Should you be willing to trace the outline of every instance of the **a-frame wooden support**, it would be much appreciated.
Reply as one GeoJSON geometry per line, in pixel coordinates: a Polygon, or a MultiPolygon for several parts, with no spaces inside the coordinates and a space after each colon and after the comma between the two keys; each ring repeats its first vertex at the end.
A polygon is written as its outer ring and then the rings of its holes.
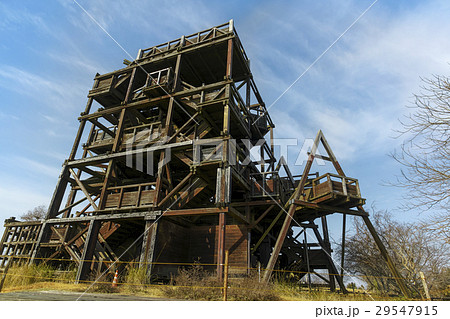
{"type": "MultiPolygon", "coordinates": [[[[305,195],[305,187],[314,159],[317,158],[331,162],[338,174],[343,177],[346,176],[330,147],[321,130],[319,130],[311,149],[302,176],[293,196],[289,202],[288,210],[269,261],[264,274],[264,280],[267,282],[270,278],[284,243],[285,239],[290,228],[293,217],[298,208],[303,206],[302,203],[308,204],[305,195]],[[328,156],[317,154],[318,148],[321,143],[328,156]]],[[[376,243],[392,274],[399,286],[403,294],[409,298],[409,292],[405,284],[403,279],[390,258],[386,249],[377,234],[367,214],[360,204],[357,208],[376,243]]],[[[331,269],[335,270],[335,277],[340,285],[342,290],[345,291],[343,283],[342,277],[337,275],[337,270],[330,256],[329,260],[332,265],[331,269]]],[[[314,205],[307,205],[311,208],[314,207],[318,210],[330,211],[331,207],[327,207],[318,203],[314,203],[314,205]]],[[[344,214],[348,213],[354,215],[359,215],[349,208],[347,213],[345,209],[337,208],[335,212],[339,212],[344,214]]],[[[343,264],[343,259],[342,257],[341,268],[343,264]]]]}

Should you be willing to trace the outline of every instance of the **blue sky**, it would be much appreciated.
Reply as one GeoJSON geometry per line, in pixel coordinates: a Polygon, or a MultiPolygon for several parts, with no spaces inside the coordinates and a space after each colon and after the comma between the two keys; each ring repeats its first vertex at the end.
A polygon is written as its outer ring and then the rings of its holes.
{"type": "MultiPolygon", "coordinates": [[[[406,107],[420,88],[420,78],[436,74],[447,74],[450,60],[449,22],[450,8],[448,1],[394,1],[380,0],[269,110],[276,126],[275,138],[299,138],[300,147],[305,138],[314,138],[318,129],[322,129],[347,174],[359,179],[363,195],[380,209],[389,209],[399,220],[413,220],[419,218],[417,212],[406,214],[396,210],[404,190],[383,186],[383,181],[392,180],[401,168],[387,155],[402,142],[392,138],[402,116],[408,113],[406,107]]],[[[63,160],[68,157],[78,125],[77,117],[83,109],[96,72],[104,73],[123,67],[122,60],[130,57],[71,0],[47,1],[0,1],[0,219],[16,216],[38,205],[49,203],[63,160]]],[[[122,47],[134,57],[139,49],[158,44],[220,24],[232,19],[250,59],[255,80],[268,107],[373,1],[163,1],[78,1],[122,47]]],[[[291,166],[294,173],[301,174],[302,166],[291,166]]],[[[290,154],[298,152],[299,147],[290,147],[290,154]]],[[[295,155],[288,161],[294,165],[295,155]]]]}

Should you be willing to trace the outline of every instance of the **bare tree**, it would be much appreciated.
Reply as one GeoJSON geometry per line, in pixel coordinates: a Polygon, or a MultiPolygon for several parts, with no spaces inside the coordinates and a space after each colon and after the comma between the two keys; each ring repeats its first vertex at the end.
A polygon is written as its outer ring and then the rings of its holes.
{"type": "MultiPolygon", "coordinates": [[[[450,283],[449,266],[450,258],[447,245],[433,238],[433,233],[417,224],[395,222],[387,212],[375,212],[372,217],[376,229],[387,250],[410,289],[423,297],[423,288],[420,277],[421,270],[425,275],[430,289],[436,296],[450,283]]],[[[360,219],[354,218],[354,234],[348,239],[345,252],[346,262],[346,269],[359,276],[368,284],[369,288],[378,290],[384,293],[399,292],[397,285],[372,238],[369,232],[360,219]]]]}
{"type": "Polygon", "coordinates": [[[415,95],[415,103],[411,106],[412,112],[402,123],[403,128],[400,132],[406,139],[402,145],[400,151],[392,154],[397,161],[402,164],[404,168],[394,184],[408,189],[405,204],[405,209],[416,208],[427,210],[432,209],[437,212],[435,217],[427,225],[431,229],[445,235],[448,241],[450,237],[450,104],[450,79],[443,76],[435,76],[430,79],[423,79],[422,93],[415,95]]]}
{"type": "Polygon", "coordinates": [[[20,216],[21,219],[25,221],[30,221],[39,220],[45,218],[47,211],[47,209],[45,205],[41,205],[36,207],[31,210],[28,210],[28,212],[20,216]]]}

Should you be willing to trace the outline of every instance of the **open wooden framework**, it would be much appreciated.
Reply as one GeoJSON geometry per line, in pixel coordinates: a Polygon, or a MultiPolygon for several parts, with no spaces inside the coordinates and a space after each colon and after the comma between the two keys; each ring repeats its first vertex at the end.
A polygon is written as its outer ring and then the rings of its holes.
{"type": "Polygon", "coordinates": [[[275,268],[306,270],[313,273],[316,269],[328,269],[328,279],[318,273],[334,291],[336,281],[345,292],[341,277],[332,259],[326,216],[333,213],[356,215],[364,219],[393,271],[395,277],[399,277],[362,207],[364,203],[357,180],[345,176],[321,132],[317,136],[302,175],[293,176],[283,157],[278,162],[274,155],[273,134],[274,126],[252,76],[249,61],[231,20],[227,23],[156,46],[140,50],[135,60],[122,69],[95,77],[93,88],[89,91],[87,105],[79,117],[80,125],[69,157],[64,163],[45,219],[38,222],[5,221],[6,229],[0,244],[0,257],[3,266],[7,261],[42,262],[64,265],[76,263],[78,268],[77,281],[86,280],[97,272],[108,270],[111,261],[136,261],[146,268],[149,277],[156,280],[167,278],[176,272],[180,264],[197,261],[208,264],[222,277],[225,249],[230,251],[230,264],[243,273],[260,263],[267,269],[264,276],[267,281],[275,268]],[[321,175],[309,172],[314,158],[331,161],[338,173],[321,175]],[[302,229],[311,229],[318,243],[300,242],[292,227],[293,218],[302,229]],[[260,148],[261,161],[251,160],[250,151],[255,144],[260,148]],[[320,141],[326,149],[328,156],[316,155],[320,141]],[[316,220],[321,222],[320,232],[316,220]]]}

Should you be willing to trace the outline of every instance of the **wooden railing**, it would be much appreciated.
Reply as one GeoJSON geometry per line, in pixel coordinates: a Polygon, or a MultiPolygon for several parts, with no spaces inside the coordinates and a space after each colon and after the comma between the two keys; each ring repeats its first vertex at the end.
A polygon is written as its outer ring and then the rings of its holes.
{"type": "MultiPolygon", "coordinates": [[[[92,135],[91,143],[89,144],[94,145],[112,143],[114,139],[114,136],[112,136],[107,132],[99,128],[95,129],[92,135]]],[[[115,134],[116,132],[117,126],[112,126],[108,127],[108,129],[115,134]]]]}
{"type": "Polygon", "coordinates": [[[354,197],[361,198],[360,190],[358,180],[353,178],[328,173],[314,179],[312,182],[312,199],[319,197],[332,193],[344,196],[349,196],[354,197]]]}
{"type": "Polygon", "coordinates": [[[122,148],[130,149],[139,145],[142,147],[147,146],[152,143],[157,141],[162,136],[161,123],[160,121],[157,121],[146,124],[130,127],[124,129],[123,138],[122,137],[123,143],[121,147],[122,148]]]}
{"type": "Polygon", "coordinates": [[[144,49],[142,51],[141,57],[144,58],[174,51],[178,48],[208,41],[219,37],[224,36],[234,31],[232,20],[227,23],[211,28],[189,35],[181,37],[177,39],[163,43],[159,45],[144,49]]]}
{"type": "Polygon", "coordinates": [[[156,191],[152,188],[156,185],[155,181],[150,183],[146,183],[113,187],[108,187],[108,191],[112,192],[109,193],[106,200],[105,209],[111,210],[125,208],[137,208],[145,206],[149,206],[153,205],[156,191]]]}
{"type": "Polygon", "coordinates": [[[267,171],[269,172],[255,173],[250,174],[252,181],[252,197],[265,197],[278,196],[282,194],[286,193],[285,185],[281,181],[281,179],[277,171],[267,171]]]}
{"type": "Polygon", "coordinates": [[[144,96],[150,97],[155,97],[167,94],[172,91],[173,79],[173,73],[172,68],[166,68],[147,74],[145,85],[133,91],[133,99],[137,99],[144,96]]]}

